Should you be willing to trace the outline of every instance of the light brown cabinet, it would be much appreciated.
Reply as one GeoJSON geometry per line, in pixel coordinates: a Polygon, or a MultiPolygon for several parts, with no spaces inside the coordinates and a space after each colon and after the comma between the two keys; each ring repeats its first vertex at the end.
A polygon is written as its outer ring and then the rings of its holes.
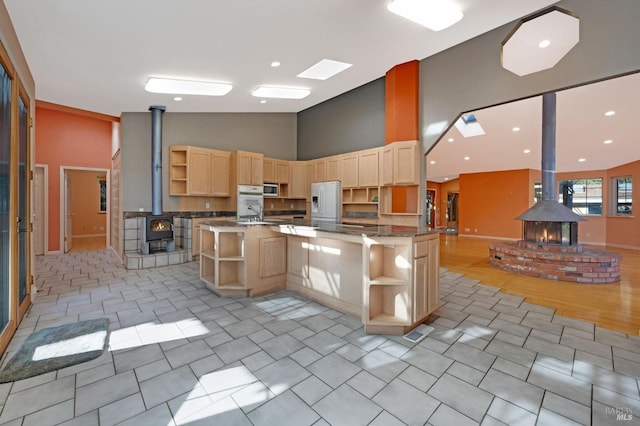
{"type": "Polygon", "coordinates": [[[420,175],[420,158],[419,141],[400,141],[391,143],[383,148],[382,157],[382,172],[381,185],[386,186],[396,186],[419,185],[420,175]]]}
{"type": "Polygon", "coordinates": [[[289,183],[289,161],[265,157],[263,159],[263,181],[267,183],[289,183]]]}
{"type": "Polygon", "coordinates": [[[327,180],[327,164],[325,158],[321,158],[319,159],[315,159],[310,162],[313,171],[312,174],[312,178],[311,182],[322,182],[327,180]]]}
{"type": "Polygon", "coordinates": [[[230,153],[211,149],[188,146],[171,146],[169,163],[170,167],[170,186],[169,191],[170,195],[187,196],[229,196],[230,153]]]}
{"type": "Polygon", "coordinates": [[[359,162],[357,153],[353,153],[349,154],[342,154],[342,188],[354,188],[358,187],[359,162]]]}
{"type": "Polygon", "coordinates": [[[288,188],[289,194],[289,198],[307,198],[310,188],[307,177],[307,173],[308,165],[306,161],[291,161],[289,164],[289,183],[288,188]]]}
{"type": "Polygon", "coordinates": [[[326,158],[326,181],[338,181],[342,180],[341,160],[341,156],[332,156],[326,158]]]}
{"type": "Polygon", "coordinates": [[[260,256],[259,269],[259,274],[260,278],[266,278],[278,275],[284,275],[287,271],[287,267],[286,236],[278,236],[276,237],[272,237],[260,238],[259,243],[259,252],[260,256]]]}
{"type": "Polygon", "coordinates": [[[263,185],[263,161],[264,155],[260,153],[256,153],[244,151],[235,151],[236,179],[236,183],[239,185],[263,185]]]}
{"type": "Polygon", "coordinates": [[[380,149],[370,149],[372,150],[358,151],[358,187],[377,187],[379,184],[378,180],[379,168],[379,159],[380,149]]]}

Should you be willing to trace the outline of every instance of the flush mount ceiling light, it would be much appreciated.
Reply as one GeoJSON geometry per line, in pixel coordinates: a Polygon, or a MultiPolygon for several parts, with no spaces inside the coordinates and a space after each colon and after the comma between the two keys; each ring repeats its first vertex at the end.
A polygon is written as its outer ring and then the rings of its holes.
{"type": "Polygon", "coordinates": [[[396,14],[428,28],[434,31],[439,31],[449,27],[462,19],[463,13],[452,3],[448,0],[393,0],[387,5],[387,9],[396,14]]]}
{"type": "Polygon", "coordinates": [[[323,80],[325,80],[339,73],[352,66],[352,64],[327,59],[323,59],[301,73],[296,77],[323,80]]]}
{"type": "Polygon", "coordinates": [[[507,37],[502,44],[502,67],[520,76],[537,72],[554,67],[579,41],[579,19],[568,11],[557,7],[553,7],[540,13],[522,20],[507,37]]]}
{"type": "Polygon", "coordinates": [[[175,94],[190,95],[221,96],[225,95],[231,90],[233,86],[229,84],[190,80],[184,80],[164,78],[160,78],[150,77],[145,86],[145,90],[152,93],[175,94]]]}
{"type": "Polygon", "coordinates": [[[252,92],[252,95],[256,97],[267,98],[297,99],[302,99],[309,95],[312,92],[308,89],[271,86],[260,86],[252,92]]]}

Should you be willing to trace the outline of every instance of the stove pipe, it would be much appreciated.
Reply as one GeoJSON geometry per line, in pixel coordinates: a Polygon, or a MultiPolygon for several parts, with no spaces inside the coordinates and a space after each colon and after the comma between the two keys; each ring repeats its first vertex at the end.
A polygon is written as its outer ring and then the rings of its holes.
{"type": "Polygon", "coordinates": [[[541,156],[541,178],[542,200],[551,200],[555,201],[555,185],[556,181],[555,177],[556,163],[555,150],[556,152],[556,94],[553,92],[542,94],[542,133],[541,156]]]}
{"type": "Polygon", "coordinates": [[[152,215],[156,216],[161,215],[163,211],[162,200],[162,115],[166,108],[165,106],[153,105],[149,107],[152,115],[152,135],[151,139],[152,145],[152,193],[152,215]]]}

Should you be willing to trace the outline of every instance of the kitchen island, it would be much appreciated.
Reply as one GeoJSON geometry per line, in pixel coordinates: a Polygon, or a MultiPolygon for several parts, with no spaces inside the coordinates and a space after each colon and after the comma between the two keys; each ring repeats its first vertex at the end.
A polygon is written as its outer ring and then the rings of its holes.
{"type": "Polygon", "coordinates": [[[323,304],[361,319],[367,333],[382,334],[403,334],[423,322],[438,306],[439,238],[433,229],[391,225],[357,225],[299,220],[276,222],[241,223],[231,220],[201,224],[201,252],[200,264],[201,278],[211,290],[222,296],[253,296],[286,289],[298,292],[323,304]]]}

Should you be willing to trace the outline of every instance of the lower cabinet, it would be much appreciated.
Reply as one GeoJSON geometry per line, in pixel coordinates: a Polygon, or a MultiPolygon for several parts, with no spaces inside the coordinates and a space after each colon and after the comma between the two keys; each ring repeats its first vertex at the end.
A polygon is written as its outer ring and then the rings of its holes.
{"type": "Polygon", "coordinates": [[[256,226],[237,226],[200,224],[200,276],[209,289],[222,296],[236,297],[241,296],[253,296],[285,288],[286,268],[286,237],[271,231],[268,227],[256,226]]]}

